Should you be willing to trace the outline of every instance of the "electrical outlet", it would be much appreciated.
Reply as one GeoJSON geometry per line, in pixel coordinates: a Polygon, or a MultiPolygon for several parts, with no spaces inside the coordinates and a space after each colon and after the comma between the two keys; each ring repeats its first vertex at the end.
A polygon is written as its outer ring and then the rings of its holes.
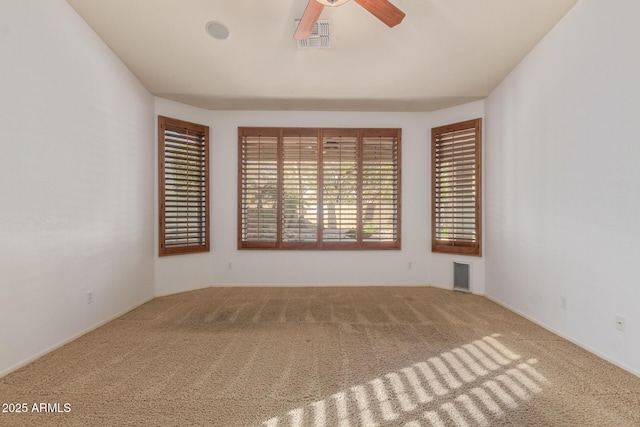
{"type": "Polygon", "coordinates": [[[622,316],[618,315],[616,315],[615,321],[616,329],[621,331],[625,331],[626,329],[626,318],[622,316]]]}
{"type": "Polygon", "coordinates": [[[560,301],[560,305],[562,309],[566,309],[567,307],[567,302],[566,298],[567,297],[561,296],[560,301]]]}
{"type": "Polygon", "coordinates": [[[413,269],[413,264],[412,262],[408,262],[407,267],[407,269],[413,269]]]}
{"type": "Polygon", "coordinates": [[[87,291],[86,296],[87,294],[87,304],[92,304],[93,300],[93,291],[87,291]]]}

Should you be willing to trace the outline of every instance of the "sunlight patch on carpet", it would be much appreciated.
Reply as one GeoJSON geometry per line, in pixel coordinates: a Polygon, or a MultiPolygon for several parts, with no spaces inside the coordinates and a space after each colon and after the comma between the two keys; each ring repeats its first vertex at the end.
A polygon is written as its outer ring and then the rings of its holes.
{"type": "Polygon", "coordinates": [[[388,422],[401,420],[406,427],[428,426],[439,427],[453,423],[458,426],[489,426],[492,419],[500,418],[507,411],[515,409],[523,402],[542,392],[548,380],[532,366],[538,363],[537,358],[521,362],[522,358],[498,340],[499,333],[463,345],[417,363],[338,392],[320,401],[294,409],[282,416],[276,416],[262,423],[266,427],[296,427],[304,425],[322,426],[337,425],[341,427],[358,426],[374,427],[388,422]]]}

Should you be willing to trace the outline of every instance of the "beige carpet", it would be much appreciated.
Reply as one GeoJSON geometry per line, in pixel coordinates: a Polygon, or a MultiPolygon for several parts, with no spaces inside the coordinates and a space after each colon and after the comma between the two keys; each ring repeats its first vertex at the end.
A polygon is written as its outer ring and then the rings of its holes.
{"type": "Polygon", "coordinates": [[[1,403],[27,403],[28,413],[0,414],[0,425],[138,426],[376,426],[640,426],[640,379],[606,362],[484,298],[432,288],[214,288],[158,298],[59,349],[0,380],[1,403]],[[33,404],[50,403],[45,409],[63,412],[33,412],[33,404]]]}

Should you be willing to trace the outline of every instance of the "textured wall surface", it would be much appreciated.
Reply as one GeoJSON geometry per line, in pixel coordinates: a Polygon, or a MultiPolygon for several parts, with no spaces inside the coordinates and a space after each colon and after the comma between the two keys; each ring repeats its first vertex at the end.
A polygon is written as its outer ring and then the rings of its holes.
{"type": "Polygon", "coordinates": [[[633,0],[610,2],[583,0],[578,3],[490,96],[486,102],[486,286],[487,295],[631,370],[640,373],[640,290],[637,272],[640,198],[640,147],[637,136],[637,119],[640,115],[640,55],[628,46],[640,38],[636,17],[640,14],[640,3],[633,0]],[[615,315],[626,317],[627,327],[624,332],[615,329],[615,315]]]}
{"type": "Polygon", "coordinates": [[[153,98],[68,4],[61,0],[45,1],[25,0],[4,5],[0,18],[0,143],[2,150],[0,157],[0,322],[0,374],[113,316],[153,297],[153,98]],[[87,303],[89,291],[93,292],[91,305],[87,303]]]}
{"type": "Polygon", "coordinates": [[[430,140],[432,127],[484,116],[484,105],[482,101],[431,113],[278,112],[274,111],[207,111],[156,97],[156,113],[210,126],[211,150],[211,163],[212,249],[210,253],[156,259],[156,293],[162,295],[214,285],[314,285],[432,285],[451,289],[453,281],[453,260],[472,263],[471,284],[474,293],[484,294],[484,258],[457,256],[431,253],[431,234],[430,140]],[[239,126],[328,127],[402,127],[402,251],[277,251],[237,250],[237,130],[239,126]],[[232,269],[228,269],[228,262],[232,262],[232,269]],[[413,268],[407,269],[410,261],[413,268]]]}

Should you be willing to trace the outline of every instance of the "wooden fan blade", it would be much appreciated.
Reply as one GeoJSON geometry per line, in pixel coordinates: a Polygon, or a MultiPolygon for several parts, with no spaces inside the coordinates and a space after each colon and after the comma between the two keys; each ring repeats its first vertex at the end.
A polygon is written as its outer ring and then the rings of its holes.
{"type": "Polygon", "coordinates": [[[325,6],[314,0],[309,0],[302,17],[294,34],[294,39],[299,40],[307,39],[310,36],[314,26],[318,20],[325,6]]]}
{"type": "Polygon", "coordinates": [[[405,16],[405,13],[392,4],[387,0],[354,0],[368,11],[379,19],[389,27],[393,27],[401,22],[405,16]]]}

